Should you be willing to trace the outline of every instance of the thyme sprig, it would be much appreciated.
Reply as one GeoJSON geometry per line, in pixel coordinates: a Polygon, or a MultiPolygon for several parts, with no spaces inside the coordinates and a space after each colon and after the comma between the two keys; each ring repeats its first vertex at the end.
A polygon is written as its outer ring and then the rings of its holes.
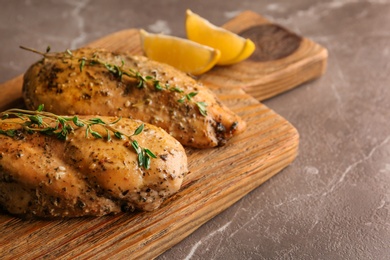
{"type": "MultiPolygon", "coordinates": [[[[121,120],[121,117],[111,122],[105,122],[100,118],[82,119],[77,116],[60,116],[53,113],[43,111],[45,105],[40,105],[36,111],[20,109],[10,109],[0,113],[1,121],[11,117],[15,117],[21,119],[22,122],[12,122],[18,124],[28,133],[32,133],[36,132],[47,135],[54,135],[57,139],[66,140],[68,136],[74,132],[75,128],[85,128],[85,137],[88,138],[91,136],[98,139],[103,139],[102,135],[94,129],[94,126],[101,125],[106,131],[106,135],[105,139],[109,142],[112,141],[111,132],[118,139],[123,139],[123,137],[127,137],[131,142],[131,146],[137,154],[138,161],[138,165],[146,169],[150,169],[150,164],[151,158],[157,158],[153,152],[146,148],[141,147],[137,141],[132,138],[142,133],[144,129],[144,124],[142,123],[131,135],[123,133],[113,126],[121,120]]],[[[0,128],[0,134],[6,135],[14,138],[20,130],[16,129],[2,130],[0,128]]]]}
{"type": "MultiPolygon", "coordinates": [[[[150,84],[155,90],[160,91],[166,90],[183,94],[183,96],[177,102],[182,103],[187,100],[187,101],[191,102],[193,97],[197,95],[197,92],[191,92],[186,94],[183,90],[177,87],[170,87],[169,84],[165,84],[165,89],[161,84],[161,82],[154,77],[149,75],[144,76],[140,73],[129,68],[127,70],[123,68],[125,64],[122,59],[120,67],[119,65],[109,63],[94,56],[92,58],[80,57],[75,56],[68,48],[64,53],[68,58],[73,59],[78,59],[80,72],[88,65],[92,66],[97,64],[103,66],[111,73],[122,82],[123,75],[124,76],[135,79],[137,82],[136,88],[146,88],[150,84]]],[[[41,55],[46,58],[53,57],[54,53],[50,53],[50,46],[47,47],[46,52],[41,52],[34,49],[29,48],[20,46],[22,49],[36,53],[41,55]]],[[[201,115],[207,116],[207,102],[195,102],[201,115]]]]}

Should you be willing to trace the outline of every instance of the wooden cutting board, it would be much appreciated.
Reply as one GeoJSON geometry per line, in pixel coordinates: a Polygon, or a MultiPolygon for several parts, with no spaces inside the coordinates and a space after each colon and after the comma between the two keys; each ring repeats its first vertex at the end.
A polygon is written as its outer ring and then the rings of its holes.
{"type": "Polygon", "coordinates": [[[328,53],[326,48],[306,38],[300,36],[278,25],[271,22],[259,15],[251,11],[247,11],[242,13],[224,25],[225,28],[253,41],[256,43],[256,49],[253,55],[245,61],[228,67],[218,67],[203,76],[201,80],[206,83],[222,85],[226,88],[231,88],[240,87],[247,93],[259,100],[264,100],[289,90],[303,83],[319,77],[324,73],[326,69],[328,53]]]}
{"type": "MultiPolygon", "coordinates": [[[[283,118],[256,100],[269,97],[287,90],[308,79],[316,78],[323,73],[326,60],[322,52],[322,59],[318,57],[320,46],[296,35],[299,39],[300,45],[285,57],[273,56],[273,60],[264,60],[263,54],[257,54],[247,61],[233,66],[216,68],[199,79],[212,89],[225,104],[247,121],[248,129],[241,135],[229,141],[225,147],[202,150],[186,148],[190,172],[187,176],[180,191],[168,200],[157,211],[92,218],[63,219],[51,220],[23,220],[9,215],[5,212],[0,212],[0,258],[46,258],[50,259],[67,258],[92,258],[151,259],[162,253],[186,237],[204,223],[224,210],[287,166],[294,160],[298,152],[299,137],[295,128],[283,118]],[[295,80],[294,73],[303,77],[295,80]],[[255,98],[247,94],[243,89],[257,97],[255,98]],[[310,46],[310,51],[301,50],[310,46]],[[312,63],[315,68],[308,68],[312,63]]],[[[94,47],[102,47],[115,51],[129,51],[135,54],[141,54],[139,32],[136,28],[114,33],[88,45],[94,47]]],[[[285,30],[270,23],[260,16],[251,12],[245,12],[225,25],[228,29],[253,37],[257,32],[250,32],[258,27],[261,34],[265,23],[267,33],[270,26],[276,26],[277,30],[285,30]]],[[[21,93],[22,76],[1,84],[0,106],[2,110],[14,106],[22,106],[21,93]]]]}

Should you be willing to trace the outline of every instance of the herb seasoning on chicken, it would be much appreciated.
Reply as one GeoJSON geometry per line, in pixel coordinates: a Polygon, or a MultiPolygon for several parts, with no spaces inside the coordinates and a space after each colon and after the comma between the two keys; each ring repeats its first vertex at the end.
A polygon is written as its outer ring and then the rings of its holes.
{"type": "Polygon", "coordinates": [[[221,103],[211,91],[190,77],[168,65],[149,60],[145,57],[94,49],[79,49],[79,50],[56,53],[42,53],[43,59],[31,66],[24,76],[23,95],[26,106],[30,109],[36,109],[39,104],[45,104],[47,110],[58,114],[122,116],[141,120],[158,126],[164,129],[184,145],[199,148],[207,148],[225,144],[228,139],[244,131],[245,127],[245,122],[221,103]]]}
{"type": "Polygon", "coordinates": [[[48,113],[42,115],[38,111],[27,116],[25,121],[19,113],[16,118],[9,118],[7,113],[2,113],[3,119],[0,123],[0,205],[12,214],[45,217],[63,217],[96,216],[138,209],[148,211],[156,209],[165,199],[178,191],[187,172],[187,159],[184,149],[180,143],[160,128],[131,119],[106,117],[93,118],[89,117],[61,117],[60,123],[52,123],[46,115],[53,115],[48,113]],[[142,151],[147,151],[141,157],[150,159],[139,160],[142,151]],[[65,138],[61,137],[65,131],[65,138]]]}

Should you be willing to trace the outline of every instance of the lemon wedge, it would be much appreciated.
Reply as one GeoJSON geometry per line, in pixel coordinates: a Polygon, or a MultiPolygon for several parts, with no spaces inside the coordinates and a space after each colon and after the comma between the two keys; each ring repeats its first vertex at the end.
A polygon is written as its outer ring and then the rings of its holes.
{"type": "Polygon", "coordinates": [[[195,75],[199,75],[209,70],[215,66],[221,55],[220,51],[210,47],[185,39],[173,36],[149,33],[144,30],[140,30],[141,40],[141,44],[144,52],[147,57],[153,60],[168,64],[182,71],[195,75]]]}
{"type": "Polygon", "coordinates": [[[188,39],[198,43],[212,47],[221,51],[221,56],[217,64],[220,65],[228,65],[237,63],[249,57],[255,51],[255,44],[250,39],[246,39],[232,32],[220,27],[214,25],[207,20],[187,9],[186,14],[186,21],[185,21],[187,36],[188,39]]]}

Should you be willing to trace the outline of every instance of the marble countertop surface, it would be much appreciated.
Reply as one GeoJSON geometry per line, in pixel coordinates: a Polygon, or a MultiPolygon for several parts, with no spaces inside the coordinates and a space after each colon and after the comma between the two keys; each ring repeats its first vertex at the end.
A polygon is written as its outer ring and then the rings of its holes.
{"type": "Polygon", "coordinates": [[[214,0],[183,1],[177,0],[151,1],[139,0],[23,0],[0,0],[0,83],[8,80],[24,72],[36,57],[19,49],[19,44],[41,49],[48,45],[57,50],[76,48],[110,33],[129,28],[144,28],[149,31],[184,36],[184,14],[187,7],[216,24],[222,24],[244,10],[252,10],[285,27],[326,47],[329,52],[327,73],[320,78],[263,102],[293,124],[300,133],[300,143],[299,156],[291,165],[223,212],[205,224],[181,242],[157,258],[162,259],[389,259],[390,253],[390,36],[390,0],[285,0],[281,1],[247,0],[234,1],[214,0]]]}

